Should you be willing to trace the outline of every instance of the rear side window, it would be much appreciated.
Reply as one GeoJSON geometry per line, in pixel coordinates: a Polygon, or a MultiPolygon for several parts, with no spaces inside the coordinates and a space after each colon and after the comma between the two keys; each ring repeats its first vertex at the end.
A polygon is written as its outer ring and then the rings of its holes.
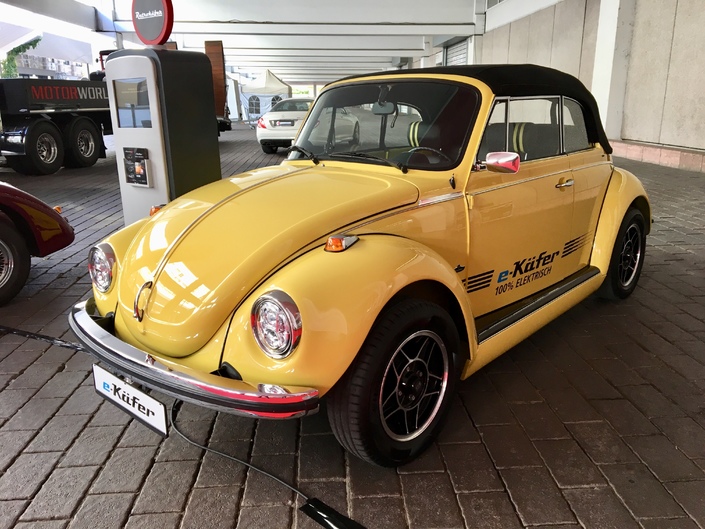
{"type": "Polygon", "coordinates": [[[522,161],[526,161],[555,156],[560,154],[559,98],[554,96],[549,98],[513,99],[509,101],[508,126],[508,138],[509,150],[518,153],[522,161]]]}
{"type": "Polygon", "coordinates": [[[593,145],[589,142],[584,117],[583,110],[579,103],[571,99],[564,98],[563,114],[564,134],[564,145],[566,153],[574,152],[591,148],[593,145]]]}

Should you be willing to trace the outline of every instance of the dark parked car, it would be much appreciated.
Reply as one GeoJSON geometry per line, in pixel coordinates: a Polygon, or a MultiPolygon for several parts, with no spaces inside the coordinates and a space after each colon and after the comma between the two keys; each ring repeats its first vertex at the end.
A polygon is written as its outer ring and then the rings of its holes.
{"type": "Polygon", "coordinates": [[[74,240],[74,231],[65,219],[54,209],[35,197],[6,183],[0,182],[0,305],[7,303],[21,290],[28,278],[31,256],[43,257],[67,246],[74,240]]]}

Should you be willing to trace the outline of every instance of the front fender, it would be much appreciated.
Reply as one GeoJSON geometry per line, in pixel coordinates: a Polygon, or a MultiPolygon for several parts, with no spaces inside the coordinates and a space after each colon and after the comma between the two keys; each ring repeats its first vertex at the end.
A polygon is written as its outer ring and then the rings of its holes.
{"type": "Polygon", "coordinates": [[[317,248],[288,264],[263,283],[235,312],[227,337],[223,359],[237,369],[245,381],[254,380],[272,384],[307,385],[325,393],[336,383],[352,362],[379,314],[391,299],[405,287],[421,281],[432,281],[453,294],[460,306],[469,334],[475,339],[474,324],[459,275],[439,255],[423,245],[404,238],[382,235],[363,236],[355,245],[341,253],[329,253],[317,248]],[[272,290],[282,290],[292,297],[301,312],[302,336],[298,348],[285,360],[271,360],[257,346],[250,325],[251,306],[260,296],[272,290]]]}
{"type": "Polygon", "coordinates": [[[646,220],[645,232],[650,233],[651,223],[651,210],[646,192],[640,181],[631,173],[623,169],[615,168],[606,192],[595,237],[591,259],[591,265],[598,267],[603,278],[607,273],[613,249],[621,223],[628,209],[633,205],[640,209],[646,220]]]}

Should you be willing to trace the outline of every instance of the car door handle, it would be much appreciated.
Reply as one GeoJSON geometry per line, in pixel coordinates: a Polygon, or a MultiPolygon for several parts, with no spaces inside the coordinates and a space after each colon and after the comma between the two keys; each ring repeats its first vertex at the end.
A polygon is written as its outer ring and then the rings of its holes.
{"type": "Polygon", "coordinates": [[[560,189],[561,188],[571,187],[574,185],[574,181],[573,179],[569,179],[563,182],[559,182],[559,183],[555,185],[555,187],[560,189]]]}

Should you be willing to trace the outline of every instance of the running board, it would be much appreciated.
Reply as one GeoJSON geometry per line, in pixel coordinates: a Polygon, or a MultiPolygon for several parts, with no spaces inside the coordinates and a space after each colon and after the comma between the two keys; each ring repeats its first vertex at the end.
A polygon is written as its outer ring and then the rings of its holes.
{"type": "Polygon", "coordinates": [[[552,287],[539,292],[505,307],[475,319],[475,324],[478,335],[478,343],[482,343],[517,322],[531,314],[566,293],[599,274],[599,269],[594,266],[589,266],[569,276],[552,287]]]}

